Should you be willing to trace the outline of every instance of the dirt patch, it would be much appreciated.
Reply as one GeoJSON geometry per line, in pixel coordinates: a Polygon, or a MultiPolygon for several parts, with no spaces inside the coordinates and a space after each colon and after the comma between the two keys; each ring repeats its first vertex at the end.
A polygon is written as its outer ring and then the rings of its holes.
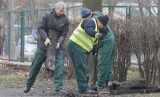
{"type": "Polygon", "coordinates": [[[46,76],[43,71],[43,70],[40,71],[38,75],[35,83],[33,87],[32,87],[30,92],[25,94],[24,92],[23,94],[23,89],[25,85],[25,83],[28,73],[27,71],[17,70],[4,70],[4,67],[3,70],[1,68],[0,73],[0,96],[23,96],[21,97],[28,96],[35,96],[39,97],[44,96],[53,96],[57,97],[58,96],[67,95],[67,94],[72,92],[76,94],[76,83],[75,79],[71,79],[67,80],[65,79],[63,80],[64,86],[64,93],[59,94],[54,92],[53,84],[53,80],[54,81],[52,77],[46,77],[46,76]]]}
{"type": "MultiPolygon", "coordinates": [[[[76,80],[73,78],[68,79],[67,77],[64,77],[63,84],[64,82],[64,93],[59,94],[54,92],[53,83],[54,82],[53,77],[50,77],[46,76],[46,72],[44,72],[43,67],[40,71],[35,82],[34,86],[32,87],[30,92],[25,94],[24,92],[23,94],[23,89],[25,85],[25,83],[28,73],[28,71],[20,70],[15,70],[12,68],[1,68],[0,71],[0,97],[80,97],[78,96],[76,80]],[[67,94],[71,94],[69,93],[74,93],[75,96],[66,96],[67,94]]],[[[117,95],[111,95],[107,97],[159,97],[160,93],[154,93],[150,94],[135,94],[117,95]]],[[[64,76],[66,76],[65,74],[64,76]]]]}

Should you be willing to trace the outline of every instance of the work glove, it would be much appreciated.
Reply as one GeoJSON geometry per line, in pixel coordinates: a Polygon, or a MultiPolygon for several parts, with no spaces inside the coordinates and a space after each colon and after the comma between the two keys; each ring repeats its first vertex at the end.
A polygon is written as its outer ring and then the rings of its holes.
{"type": "Polygon", "coordinates": [[[100,33],[96,33],[95,36],[95,38],[100,39],[102,36],[102,34],[100,33]]]}
{"type": "Polygon", "coordinates": [[[56,49],[59,49],[60,47],[60,43],[58,42],[56,46],[56,49]]]}
{"type": "Polygon", "coordinates": [[[57,49],[59,49],[61,44],[62,44],[64,40],[64,36],[60,36],[57,43],[56,48],[57,49]]]}
{"type": "Polygon", "coordinates": [[[49,38],[46,38],[44,43],[46,47],[47,46],[49,45],[47,44],[51,45],[51,42],[49,38]]]}

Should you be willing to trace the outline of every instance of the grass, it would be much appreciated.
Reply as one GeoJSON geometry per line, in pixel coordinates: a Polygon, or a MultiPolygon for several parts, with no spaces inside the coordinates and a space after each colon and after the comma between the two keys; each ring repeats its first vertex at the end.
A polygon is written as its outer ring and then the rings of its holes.
{"type": "Polygon", "coordinates": [[[130,80],[134,78],[140,78],[138,67],[135,65],[130,65],[132,66],[128,69],[127,76],[127,80],[130,80]]]}
{"type": "Polygon", "coordinates": [[[10,70],[0,70],[0,72],[3,72],[3,74],[0,73],[1,74],[0,77],[0,86],[5,87],[15,87],[16,88],[21,87],[24,85],[25,75],[26,77],[26,72],[19,71],[17,72],[18,71],[13,72],[12,70],[12,73],[11,74],[7,72],[11,72],[10,70]],[[5,71],[6,73],[7,74],[4,73],[5,71]]]}

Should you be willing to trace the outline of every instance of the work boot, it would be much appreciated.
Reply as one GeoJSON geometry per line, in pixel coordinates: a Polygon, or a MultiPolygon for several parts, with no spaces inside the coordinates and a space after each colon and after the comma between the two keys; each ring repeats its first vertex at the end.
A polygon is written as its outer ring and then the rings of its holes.
{"type": "Polygon", "coordinates": [[[24,89],[24,93],[28,93],[30,90],[32,88],[26,85],[24,89]]]}

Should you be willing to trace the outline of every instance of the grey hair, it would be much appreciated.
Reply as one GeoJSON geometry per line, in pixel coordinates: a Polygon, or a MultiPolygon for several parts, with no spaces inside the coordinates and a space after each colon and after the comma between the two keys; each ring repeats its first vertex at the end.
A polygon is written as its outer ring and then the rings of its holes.
{"type": "Polygon", "coordinates": [[[60,8],[58,7],[65,8],[66,7],[64,2],[60,1],[55,4],[55,8],[60,8]]]}

